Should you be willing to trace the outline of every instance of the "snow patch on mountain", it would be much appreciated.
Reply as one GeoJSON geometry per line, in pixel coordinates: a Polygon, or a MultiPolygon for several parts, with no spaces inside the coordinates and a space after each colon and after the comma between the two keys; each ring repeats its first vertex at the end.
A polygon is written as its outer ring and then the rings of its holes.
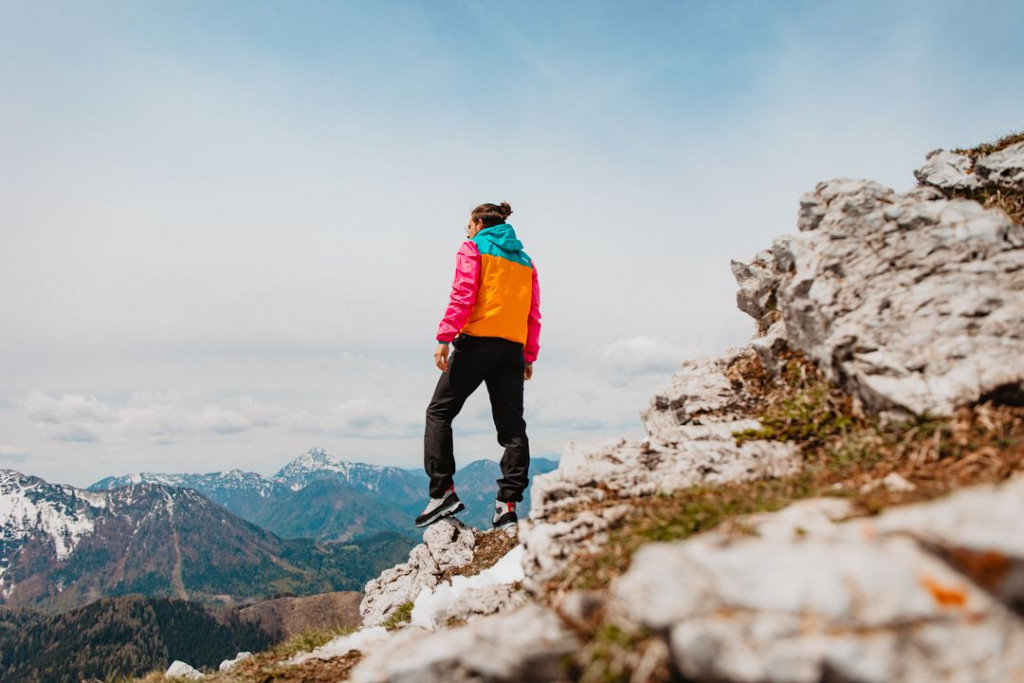
{"type": "MultiPolygon", "coordinates": [[[[86,495],[71,486],[51,485],[37,478],[25,476],[9,470],[0,470],[0,549],[16,549],[30,535],[42,534],[52,542],[57,559],[62,561],[72,552],[81,539],[92,534],[94,529],[90,508],[105,506],[92,504],[102,496],[86,495]]],[[[0,559],[0,566],[5,572],[13,557],[4,552],[0,559]]]]}
{"type": "Polygon", "coordinates": [[[314,481],[325,478],[337,479],[351,485],[371,491],[379,491],[383,479],[391,475],[400,475],[404,471],[394,467],[387,467],[337,460],[320,447],[314,447],[287,464],[270,479],[287,486],[294,491],[300,490],[314,481]]]}

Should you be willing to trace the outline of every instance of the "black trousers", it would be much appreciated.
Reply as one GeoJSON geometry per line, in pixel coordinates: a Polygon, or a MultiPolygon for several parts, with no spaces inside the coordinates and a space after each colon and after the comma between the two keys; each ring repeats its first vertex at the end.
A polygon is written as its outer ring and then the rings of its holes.
{"type": "Polygon", "coordinates": [[[492,337],[475,337],[463,334],[454,340],[448,370],[441,374],[427,410],[424,446],[424,467],[430,479],[430,496],[439,499],[452,484],[455,470],[452,423],[468,398],[482,383],[486,383],[499,444],[505,449],[500,462],[502,478],[498,480],[498,501],[519,503],[529,482],[529,445],[523,413],[524,373],[523,345],[504,339],[492,337]]]}

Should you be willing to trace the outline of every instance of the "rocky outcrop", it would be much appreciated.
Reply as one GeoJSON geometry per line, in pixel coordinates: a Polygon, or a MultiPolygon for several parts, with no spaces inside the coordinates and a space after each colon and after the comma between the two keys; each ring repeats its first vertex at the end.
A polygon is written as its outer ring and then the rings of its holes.
{"type": "Polygon", "coordinates": [[[1009,609],[1021,595],[1021,543],[1017,528],[1024,512],[1024,477],[1003,486],[972,489],[939,502],[894,509],[877,519],[835,524],[830,520],[843,513],[843,501],[807,501],[781,513],[751,518],[746,525],[757,536],[740,538],[721,533],[706,534],[686,542],[648,545],[638,552],[629,571],[613,586],[613,606],[623,618],[664,636],[678,670],[687,678],[728,681],[913,680],[1007,681],[1024,674],[1024,622],[1009,609]]]}
{"type": "Polygon", "coordinates": [[[848,389],[870,413],[949,416],[956,408],[990,398],[1013,402],[1024,401],[1024,227],[1009,220],[1003,212],[987,210],[971,200],[946,200],[936,189],[920,188],[901,194],[869,181],[837,180],[821,184],[802,199],[798,235],[776,239],[769,264],[764,253],[750,265],[733,268],[740,282],[744,307],[758,320],[766,318],[770,301],[780,317],[771,343],[783,342],[813,358],[832,380],[848,389]]]}
{"type": "Polygon", "coordinates": [[[577,552],[605,544],[608,530],[629,511],[628,506],[602,505],[586,511],[578,508],[591,504],[667,493],[692,486],[784,476],[795,473],[799,467],[798,451],[792,444],[756,439],[737,444],[734,432],[759,429],[760,424],[749,416],[754,397],[730,367],[753,358],[751,349],[733,349],[720,356],[685,362],[672,378],[670,387],[655,397],[641,416],[649,437],[641,441],[613,440],[589,446],[571,443],[565,447],[558,470],[532,480],[532,516],[520,534],[526,549],[526,588],[539,593],[544,583],[562,572],[566,561],[577,552]],[[573,508],[577,514],[554,522],[553,517],[566,508],[573,508]]]}
{"type": "Polygon", "coordinates": [[[381,626],[401,607],[407,603],[412,603],[424,588],[431,589],[438,585],[441,576],[446,570],[459,568],[468,565],[474,558],[473,550],[476,543],[476,531],[454,518],[446,518],[427,528],[424,533],[424,542],[414,547],[408,561],[383,572],[379,577],[368,582],[364,590],[365,595],[360,606],[363,624],[367,626],[381,626]]]}
{"type": "Polygon", "coordinates": [[[412,630],[395,637],[384,646],[374,651],[352,671],[350,679],[353,683],[390,682],[440,683],[478,681],[566,681],[561,659],[579,648],[581,642],[554,612],[538,605],[532,604],[512,612],[495,616],[440,633],[428,633],[412,630]]]}
{"type": "Polygon", "coordinates": [[[180,660],[176,660],[170,666],[164,674],[165,678],[170,679],[176,679],[197,680],[203,678],[203,674],[190,665],[180,660]]]}
{"type": "Polygon", "coordinates": [[[974,163],[969,155],[940,149],[929,153],[925,164],[914,173],[920,183],[948,191],[968,191],[986,189],[1004,189],[1024,191],[1024,142],[1020,142],[1004,149],[981,157],[974,163]]]}

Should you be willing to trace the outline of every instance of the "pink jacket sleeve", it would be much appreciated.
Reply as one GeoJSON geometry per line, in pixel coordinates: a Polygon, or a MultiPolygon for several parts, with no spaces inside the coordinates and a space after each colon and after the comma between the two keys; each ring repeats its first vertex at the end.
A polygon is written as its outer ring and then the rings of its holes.
{"type": "Polygon", "coordinates": [[[527,339],[524,348],[524,360],[527,364],[531,364],[536,361],[539,351],[539,340],[541,325],[540,302],[540,290],[536,266],[534,263],[532,278],[532,295],[531,306],[528,318],[528,322],[527,339]]]}
{"type": "Polygon", "coordinates": [[[479,287],[480,253],[473,241],[467,240],[462,245],[457,253],[455,274],[451,289],[450,301],[438,328],[436,338],[438,342],[451,342],[466,323],[474,305],[479,287]]]}

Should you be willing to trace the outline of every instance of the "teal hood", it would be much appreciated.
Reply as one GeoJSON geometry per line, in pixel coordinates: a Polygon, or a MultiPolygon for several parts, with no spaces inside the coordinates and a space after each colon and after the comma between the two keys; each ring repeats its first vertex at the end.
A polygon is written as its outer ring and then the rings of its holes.
{"type": "Polygon", "coordinates": [[[506,223],[484,228],[473,238],[479,248],[481,241],[486,241],[502,250],[509,252],[521,251],[523,247],[523,243],[518,239],[512,225],[506,223]]]}

